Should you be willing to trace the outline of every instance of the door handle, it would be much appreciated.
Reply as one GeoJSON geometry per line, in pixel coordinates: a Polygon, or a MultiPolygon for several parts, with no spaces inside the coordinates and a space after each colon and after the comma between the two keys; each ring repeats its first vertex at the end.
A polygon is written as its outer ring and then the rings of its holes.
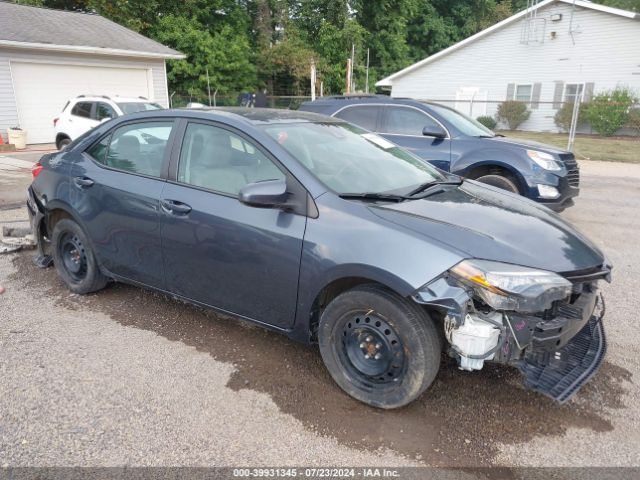
{"type": "Polygon", "coordinates": [[[168,200],[164,199],[160,201],[161,207],[166,213],[173,214],[188,214],[192,210],[191,206],[184,203],[173,200],[168,200]]]}
{"type": "Polygon", "coordinates": [[[95,182],[91,179],[87,177],[75,177],[73,181],[74,181],[75,185],[79,187],[80,188],[87,188],[93,186],[95,182]]]}

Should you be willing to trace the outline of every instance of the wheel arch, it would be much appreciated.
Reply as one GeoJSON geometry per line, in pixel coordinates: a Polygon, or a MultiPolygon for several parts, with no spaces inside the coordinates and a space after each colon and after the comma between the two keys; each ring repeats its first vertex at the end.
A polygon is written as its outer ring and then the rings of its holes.
{"type": "Polygon", "coordinates": [[[476,162],[466,167],[462,175],[467,178],[472,179],[476,179],[483,175],[494,174],[500,175],[505,173],[514,179],[521,194],[525,193],[527,184],[523,174],[511,165],[501,161],[487,160],[489,161],[484,161],[476,162]]]}
{"type": "Polygon", "coordinates": [[[385,272],[379,272],[375,269],[366,269],[356,269],[352,274],[334,275],[328,280],[322,283],[321,287],[315,291],[309,302],[309,307],[302,310],[308,313],[307,317],[301,317],[307,319],[304,326],[304,333],[307,341],[316,342],[317,338],[316,334],[320,318],[324,310],[331,301],[341,294],[357,286],[367,284],[377,285],[386,289],[406,299],[416,289],[400,278],[385,272]]]}

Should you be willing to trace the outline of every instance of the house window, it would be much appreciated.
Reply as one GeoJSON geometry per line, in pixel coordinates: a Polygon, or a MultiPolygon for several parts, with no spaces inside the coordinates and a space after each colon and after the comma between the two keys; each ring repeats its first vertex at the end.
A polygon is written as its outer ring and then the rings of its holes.
{"type": "Polygon", "coordinates": [[[577,99],[580,103],[583,101],[584,93],[584,84],[569,84],[569,83],[565,85],[564,96],[564,103],[575,103],[577,99]]]}
{"type": "Polygon", "coordinates": [[[522,102],[530,103],[532,98],[533,85],[529,84],[524,84],[522,85],[516,85],[514,92],[514,100],[522,102]]]}

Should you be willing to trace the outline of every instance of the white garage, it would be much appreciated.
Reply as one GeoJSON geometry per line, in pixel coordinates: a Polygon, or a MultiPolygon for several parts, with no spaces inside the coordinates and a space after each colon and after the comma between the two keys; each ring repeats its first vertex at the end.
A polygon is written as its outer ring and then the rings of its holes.
{"type": "Polygon", "coordinates": [[[168,97],[165,60],[183,58],[182,54],[97,15],[60,11],[0,2],[0,133],[6,138],[6,128],[18,126],[26,130],[28,143],[52,143],[54,139],[53,119],[58,116],[68,100],[79,95],[142,96],[168,107],[168,97]],[[58,43],[46,43],[53,37],[58,43]]]}

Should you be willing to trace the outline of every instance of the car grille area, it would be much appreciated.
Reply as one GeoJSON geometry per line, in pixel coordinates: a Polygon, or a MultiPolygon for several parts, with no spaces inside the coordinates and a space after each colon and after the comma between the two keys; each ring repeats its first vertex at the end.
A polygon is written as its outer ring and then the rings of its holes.
{"type": "Polygon", "coordinates": [[[520,363],[519,368],[524,375],[524,385],[528,388],[543,394],[561,403],[565,403],[599,370],[606,352],[606,342],[602,319],[604,311],[599,315],[593,315],[576,336],[562,348],[554,352],[533,351],[520,363]]]}
{"type": "Polygon", "coordinates": [[[563,162],[568,173],[567,176],[568,184],[572,187],[578,188],[580,183],[580,179],[579,168],[576,160],[574,154],[560,154],[560,157],[563,162]]]}

